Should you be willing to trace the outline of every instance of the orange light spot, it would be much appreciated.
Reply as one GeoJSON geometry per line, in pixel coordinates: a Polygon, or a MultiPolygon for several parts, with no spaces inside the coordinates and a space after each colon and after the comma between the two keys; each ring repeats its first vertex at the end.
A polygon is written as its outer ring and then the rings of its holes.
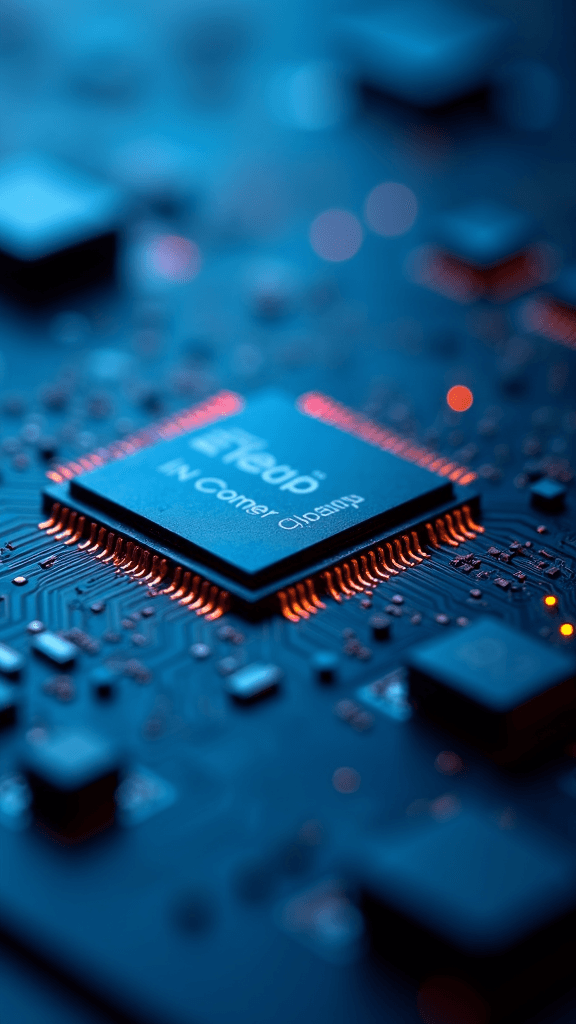
{"type": "Polygon", "coordinates": [[[544,603],[547,607],[552,608],[556,607],[558,603],[558,598],[553,595],[547,595],[544,599],[544,603]]]}
{"type": "Polygon", "coordinates": [[[456,385],[450,388],[446,396],[447,403],[452,410],[456,412],[465,412],[473,405],[473,393],[468,387],[461,385],[456,385]]]}
{"type": "Polygon", "coordinates": [[[561,635],[565,637],[571,637],[574,633],[574,625],[570,623],[562,623],[559,629],[561,635]]]}

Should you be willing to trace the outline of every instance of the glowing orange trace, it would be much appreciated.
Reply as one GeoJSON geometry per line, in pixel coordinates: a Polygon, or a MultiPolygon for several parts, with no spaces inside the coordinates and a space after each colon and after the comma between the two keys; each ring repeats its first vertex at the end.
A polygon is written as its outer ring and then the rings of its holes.
{"type": "Polygon", "coordinates": [[[456,412],[465,412],[472,406],[474,398],[472,391],[468,387],[461,385],[455,385],[449,389],[446,396],[446,400],[449,407],[456,412]]]}

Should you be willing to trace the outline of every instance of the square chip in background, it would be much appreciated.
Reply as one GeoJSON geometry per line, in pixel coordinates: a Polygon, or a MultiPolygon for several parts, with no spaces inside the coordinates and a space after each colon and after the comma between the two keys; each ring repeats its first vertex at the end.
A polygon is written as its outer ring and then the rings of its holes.
{"type": "Polygon", "coordinates": [[[500,1024],[532,1018],[535,1000],[573,973],[576,883],[574,850],[557,836],[519,821],[514,828],[500,828],[498,816],[486,808],[465,805],[445,821],[425,816],[377,838],[371,837],[351,850],[350,857],[363,899],[363,907],[375,946],[389,960],[422,984],[421,995],[427,987],[430,995],[447,993],[439,1006],[458,1007],[458,1015],[447,1018],[422,1014],[425,1020],[489,1021],[500,1024]],[[451,991],[460,1001],[450,1000],[451,991]]]}
{"type": "Polygon", "coordinates": [[[234,582],[249,590],[281,582],[287,575],[309,569],[320,559],[331,557],[382,531],[392,530],[453,500],[453,483],[299,412],[290,398],[271,392],[251,400],[243,411],[209,427],[158,443],[72,480],[66,501],[81,503],[82,511],[113,518],[115,529],[133,528],[148,540],[219,573],[233,590],[234,582]]]}
{"type": "Polygon", "coordinates": [[[524,828],[503,830],[486,813],[475,808],[462,811],[447,821],[434,821],[429,817],[366,849],[364,886],[376,898],[449,943],[475,954],[503,951],[559,914],[569,902],[576,908],[575,859],[570,850],[550,837],[524,828]]]}
{"type": "Polygon", "coordinates": [[[430,108],[451,102],[489,84],[492,69],[512,35],[512,26],[503,18],[491,12],[474,10],[457,5],[450,0],[390,0],[384,7],[340,17],[336,22],[336,34],[340,47],[361,80],[399,100],[419,107],[430,108]]]}
{"type": "Polygon", "coordinates": [[[421,712],[470,739],[502,762],[512,761],[536,750],[553,737],[558,728],[571,724],[576,707],[576,665],[570,656],[533,637],[518,631],[494,618],[484,617],[463,630],[455,631],[414,647],[407,654],[411,693],[421,712]]]}
{"type": "Polygon", "coordinates": [[[20,301],[39,302],[80,287],[108,279],[114,272],[118,231],[124,208],[123,195],[117,187],[65,163],[37,154],[24,153],[10,157],[0,165],[0,267],[3,292],[20,301]]]}

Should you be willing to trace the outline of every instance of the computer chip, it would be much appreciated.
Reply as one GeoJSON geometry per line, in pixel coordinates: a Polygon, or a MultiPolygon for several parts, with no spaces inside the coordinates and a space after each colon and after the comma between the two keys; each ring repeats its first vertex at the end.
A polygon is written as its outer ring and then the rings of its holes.
{"type": "Polygon", "coordinates": [[[363,884],[373,897],[442,940],[473,954],[499,953],[510,947],[576,902],[573,855],[569,849],[545,834],[538,834],[527,828],[503,829],[484,811],[471,807],[462,811],[457,804],[451,817],[436,819],[428,816],[417,823],[366,845],[361,854],[363,884]]]}
{"type": "Polygon", "coordinates": [[[431,225],[431,248],[423,253],[421,264],[416,270],[416,278],[433,289],[460,301],[471,301],[473,297],[485,295],[494,300],[503,301],[524,292],[548,279],[551,273],[551,249],[540,239],[536,220],[527,212],[494,200],[478,199],[441,213],[431,225]]]}
{"type": "MultiPolygon", "coordinates": [[[[70,503],[86,520],[90,514],[139,543],[144,541],[160,554],[179,559],[189,570],[206,574],[211,581],[252,605],[305,575],[318,572],[341,557],[361,550],[374,539],[389,536],[457,503],[452,481],[303,414],[291,400],[275,392],[256,396],[242,411],[206,428],[181,434],[74,477],[66,487],[48,492],[70,503]]],[[[113,561],[113,549],[104,558],[113,561]]],[[[412,542],[419,547],[416,531],[412,542]]]]}
{"type": "Polygon", "coordinates": [[[0,275],[2,291],[19,301],[42,302],[67,293],[75,288],[84,287],[110,279],[114,273],[118,231],[123,217],[124,197],[118,188],[63,162],[35,154],[24,153],[7,158],[0,166],[0,275]]]}
{"type": "Polygon", "coordinates": [[[425,108],[435,107],[455,100],[487,85],[493,65],[508,42],[511,27],[504,19],[486,11],[480,12],[456,6],[449,0],[392,0],[383,7],[338,17],[335,28],[338,41],[360,79],[399,100],[425,108]]]}
{"type": "Polygon", "coordinates": [[[433,719],[451,727],[502,763],[521,759],[550,740],[560,728],[570,728],[576,706],[576,667],[572,659],[562,651],[552,649],[541,640],[517,631],[494,618],[484,617],[466,629],[425,642],[411,649],[407,654],[411,691],[420,711],[433,719]]]}
{"type": "Polygon", "coordinates": [[[363,908],[374,945],[384,957],[420,983],[420,993],[430,992],[432,1008],[444,994],[441,1006],[458,1007],[457,1015],[422,1014],[424,1021],[503,1021],[528,1019],[536,998],[573,972],[573,934],[576,899],[573,850],[557,836],[519,821],[514,826],[484,807],[446,795],[442,814],[428,814],[379,836],[370,836],[350,851],[350,863],[359,883],[363,908]]]}

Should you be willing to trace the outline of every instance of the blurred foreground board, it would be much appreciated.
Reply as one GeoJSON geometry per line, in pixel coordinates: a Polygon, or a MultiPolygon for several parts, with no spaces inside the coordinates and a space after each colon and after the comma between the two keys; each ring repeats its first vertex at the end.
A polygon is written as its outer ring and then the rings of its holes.
{"type": "Polygon", "coordinates": [[[469,988],[471,1003],[485,1004],[487,1012],[481,1019],[501,1020],[571,975],[576,946],[573,936],[573,917],[576,904],[575,864],[572,850],[546,833],[500,822],[480,808],[463,811],[448,820],[418,822],[372,844],[361,863],[360,884],[375,943],[392,960],[420,978],[432,975],[456,979],[469,988]]]}

